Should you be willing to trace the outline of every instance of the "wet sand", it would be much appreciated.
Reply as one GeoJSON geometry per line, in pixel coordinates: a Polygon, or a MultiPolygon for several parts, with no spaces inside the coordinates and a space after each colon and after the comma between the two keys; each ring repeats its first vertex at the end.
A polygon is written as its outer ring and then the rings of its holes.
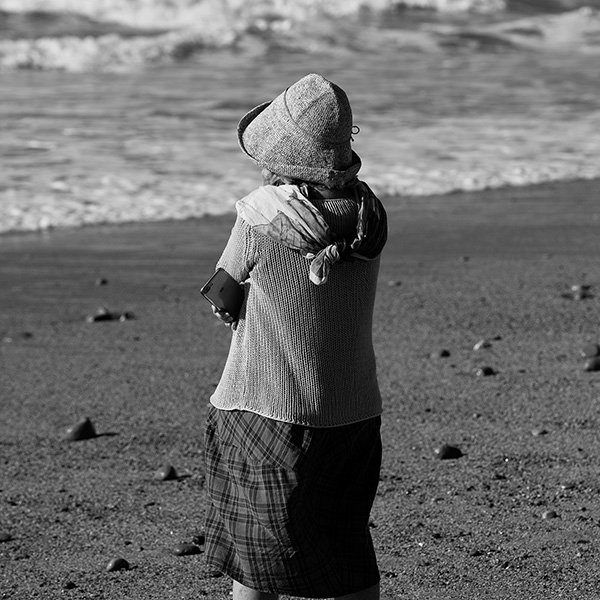
{"type": "MultiPolygon", "coordinates": [[[[600,449],[600,373],[584,371],[583,343],[600,343],[598,320],[600,297],[600,181],[582,181],[497,191],[388,201],[390,240],[382,263],[374,333],[384,405],[384,461],[379,492],[373,511],[373,537],[381,561],[383,599],[509,598],[514,599],[597,598],[600,592],[600,509],[597,459],[600,449]],[[456,460],[438,460],[434,450],[444,443],[457,445],[464,455],[456,460]],[[570,290],[573,285],[591,285],[588,297],[577,301],[570,290]],[[477,376],[478,368],[492,367],[496,375],[477,376]],[[474,351],[473,346],[483,338],[491,345],[474,351]]],[[[204,511],[202,429],[207,400],[219,377],[228,346],[229,330],[215,322],[198,289],[211,272],[233,221],[226,216],[184,222],[98,227],[0,237],[0,381],[2,416],[0,423],[0,530],[12,538],[0,544],[0,590],[5,598],[229,598],[228,581],[211,576],[201,555],[178,557],[172,553],[178,543],[200,541],[204,511]],[[99,435],[92,440],[65,442],[66,429],[84,415],[91,418],[99,435]],[[101,307],[133,319],[89,323],[85,321],[101,307]],[[156,481],[155,470],[172,463],[180,477],[173,481],[156,481]],[[109,560],[123,556],[133,568],[115,573],[105,571],[109,560]]]]}

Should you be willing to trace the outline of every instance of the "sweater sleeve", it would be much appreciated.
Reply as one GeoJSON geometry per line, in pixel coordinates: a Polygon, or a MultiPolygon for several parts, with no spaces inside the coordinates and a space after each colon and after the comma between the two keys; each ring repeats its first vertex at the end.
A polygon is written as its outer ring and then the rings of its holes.
{"type": "Polygon", "coordinates": [[[220,258],[217,263],[217,268],[222,268],[230,274],[235,279],[241,283],[245,281],[256,262],[255,258],[256,248],[254,241],[254,236],[250,227],[242,218],[238,216],[232,230],[226,246],[220,258]]]}

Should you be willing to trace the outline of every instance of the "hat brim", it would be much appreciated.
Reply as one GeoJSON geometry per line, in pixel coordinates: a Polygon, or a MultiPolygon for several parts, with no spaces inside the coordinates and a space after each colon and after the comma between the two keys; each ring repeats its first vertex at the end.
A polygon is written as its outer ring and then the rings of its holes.
{"type": "Polygon", "coordinates": [[[238,140],[240,147],[244,153],[254,160],[257,160],[247,149],[244,142],[243,137],[245,131],[251,122],[269,106],[273,101],[268,101],[257,106],[244,115],[238,124],[237,132],[238,136],[238,140]]]}

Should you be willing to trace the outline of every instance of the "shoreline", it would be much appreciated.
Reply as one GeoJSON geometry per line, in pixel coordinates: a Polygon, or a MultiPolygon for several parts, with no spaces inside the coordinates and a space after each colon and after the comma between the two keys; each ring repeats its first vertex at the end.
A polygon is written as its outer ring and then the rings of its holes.
{"type": "MultiPolygon", "coordinates": [[[[459,198],[461,204],[466,205],[474,201],[478,201],[482,195],[490,197],[484,204],[492,203],[495,198],[506,202],[506,197],[512,194],[520,198],[518,206],[519,210],[532,210],[527,204],[528,198],[535,198],[538,203],[541,197],[548,197],[549,191],[554,195],[565,196],[572,188],[577,194],[579,189],[600,190],[600,178],[587,179],[561,180],[515,186],[508,186],[471,191],[454,191],[442,194],[381,196],[382,202],[390,212],[405,210],[416,211],[421,214],[420,203],[428,209],[434,206],[443,212],[444,199],[449,199],[448,204],[456,203],[454,199],[459,198]]],[[[144,221],[131,221],[85,224],[77,226],[52,226],[44,229],[8,231],[0,232],[0,247],[3,242],[18,239],[34,239],[56,235],[63,236],[73,232],[97,231],[107,234],[121,230],[135,230],[141,228],[154,229],[177,224],[186,224],[202,226],[202,223],[213,221],[218,222],[232,220],[235,214],[235,208],[230,211],[221,213],[208,213],[199,217],[144,221]]],[[[596,219],[600,219],[600,208],[594,211],[594,202],[588,205],[596,219]]],[[[496,212],[492,206],[482,207],[486,211],[496,212]]],[[[575,208],[581,212],[581,201],[575,208]]],[[[551,205],[557,203],[550,201],[551,205]]]]}

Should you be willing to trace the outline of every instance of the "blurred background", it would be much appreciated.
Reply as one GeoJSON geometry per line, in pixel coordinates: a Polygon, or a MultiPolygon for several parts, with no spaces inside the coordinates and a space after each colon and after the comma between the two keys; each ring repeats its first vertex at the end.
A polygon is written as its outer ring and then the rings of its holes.
{"type": "Polygon", "coordinates": [[[236,124],[252,106],[271,99],[308,72],[319,72],[348,91],[359,130],[353,146],[363,160],[362,178],[390,203],[398,195],[438,194],[600,176],[600,0],[131,0],[0,0],[0,233],[111,222],[138,222],[187,218],[232,211],[235,201],[261,183],[257,168],[237,149],[236,124]]]}

